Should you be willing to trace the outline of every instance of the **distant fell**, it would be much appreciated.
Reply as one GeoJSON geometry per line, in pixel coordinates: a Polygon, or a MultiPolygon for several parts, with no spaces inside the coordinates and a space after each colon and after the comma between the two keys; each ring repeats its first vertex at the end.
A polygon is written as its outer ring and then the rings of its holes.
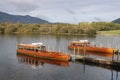
{"type": "Polygon", "coordinates": [[[120,18],[117,19],[112,21],[112,22],[117,23],[119,23],[120,25],[120,18]]]}
{"type": "Polygon", "coordinates": [[[26,24],[29,23],[51,23],[47,21],[36,17],[32,17],[28,15],[23,16],[19,15],[12,15],[4,12],[0,12],[0,23],[5,22],[9,22],[14,23],[18,22],[26,24]]]}

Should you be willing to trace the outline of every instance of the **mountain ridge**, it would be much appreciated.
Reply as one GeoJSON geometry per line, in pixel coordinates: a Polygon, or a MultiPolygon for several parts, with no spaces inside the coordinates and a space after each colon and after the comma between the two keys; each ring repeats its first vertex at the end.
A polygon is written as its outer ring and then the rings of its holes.
{"type": "Polygon", "coordinates": [[[120,18],[114,20],[111,22],[118,23],[120,24],[120,18]]]}
{"type": "Polygon", "coordinates": [[[15,23],[18,22],[26,24],[29,23],[51,23],[46,20],[41,19],[36,17],[34,17],[27,15],[24,16],[20,15],[13,15],[8,13],[2,12],[0,10],[0,23],[7,22],[15,23]]]}

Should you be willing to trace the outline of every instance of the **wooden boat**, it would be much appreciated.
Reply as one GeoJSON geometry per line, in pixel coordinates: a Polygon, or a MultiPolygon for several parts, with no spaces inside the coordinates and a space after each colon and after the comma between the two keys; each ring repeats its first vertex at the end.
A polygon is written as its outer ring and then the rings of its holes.
{"type": "Polygon", "coordinates": [[[69,50],[72,55],[80,55],[93,56],[98,56],[96,57],[100,56],[98,57],[108,58],[112,58],[112,55],[114,54],[108,53],[104,53],[104,54],[100,52],[88,51],[84,52],[83,50],[79,50],[79,53],[77,48],[74,54],[74,51],[70,49],[71,50],[69,50]]]}
{"type": "Polygon", "coordinates": [[[76,41],[70,42],[68,48],[71,49],[77,49],[82,50],[95,52],[106,53],[113,53],[114,49],[112,48],[98,47],[95,45],[90,45],[90,42],[87,40],[79,40],[81,41],[76,41]]]}
{"type": "Polygon", "coordinates": [[[20,54],[15,55],[17,56],[18,60],[18,62],[27,64],[32,65],[36,66],[34,67],[41,66],[42,66],[47,63],[48,64],[57,65],[58,66],[69,67],[69,65],[68,61],[64,61],[50,60],[41,58],[37,58],[29,56],[27,56],[20,54]]]}
{"type": "Polygon", "coordinates": [[[26,55],[39,58],[43,58],[48,59],[57,60],[68,61],[69,59],[69,55],[67,54],[62,53],[58,52],[54,52],[46,51],[46,48],[44,44],[42,43],[34,43],[30,44],[18,44],[17,47],[18,45],[17,53],[20,54],[26,55]]]}

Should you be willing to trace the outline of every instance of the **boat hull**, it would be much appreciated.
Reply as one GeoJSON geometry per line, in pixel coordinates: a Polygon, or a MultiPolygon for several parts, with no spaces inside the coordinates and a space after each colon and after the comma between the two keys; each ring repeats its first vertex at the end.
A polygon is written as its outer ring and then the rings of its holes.
{"type": "Polygon", "coordinates": [[[39,58],[31,57],[32,56],[27,56],[20,54],[15,55],[18,57],[18,61],[21,63],[31,64],[38,66],[39,64],[38,65],[39,62],[43,64],[45,63],[50,64],[56,65],[60,66],[69,67],[69,65],[68,61],[63,61],[51,60],[39,58]],[[25,61],[25,59],[26,59],[26,60],[25,61]],[[32,63],[32,62],[33,62],[34,63],[32,63]],[[35,64],[35,63],[36,63],[37,64],[35,64]]]}
{"type": "Polygon", "coordinates": [[[113,53],[114,49],[113,48],[109,48],[99,47],[89,47],[91,46],[86,47],[74,46],[68,46],[69,49],[75,49],[79,50],[77,49],[81,50],[85,51],[83,50],[95,52],[108,53],[113,53]]]}
{"type": "Polygon", "coordinates": [[[47,59],[55,60],[68,61],[69,59],[69,55],[65,54],[63,54],[56,52],[49,52],[45,51],[37,52],[33,51],[23,50],[18,49],[17,52],[19,54],[27,55],[30,56],[38,58],[42,58],[47,59]]]}

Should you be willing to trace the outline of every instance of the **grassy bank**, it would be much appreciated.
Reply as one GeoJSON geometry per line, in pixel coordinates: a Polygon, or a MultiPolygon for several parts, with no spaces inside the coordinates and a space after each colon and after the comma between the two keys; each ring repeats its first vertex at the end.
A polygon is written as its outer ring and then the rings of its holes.
{"type": "Polygon", "coordinates": [[[112,30],[108,31],[98,31],[97,34],[104,35],[120,35],[120,30],[112,30]]]}

